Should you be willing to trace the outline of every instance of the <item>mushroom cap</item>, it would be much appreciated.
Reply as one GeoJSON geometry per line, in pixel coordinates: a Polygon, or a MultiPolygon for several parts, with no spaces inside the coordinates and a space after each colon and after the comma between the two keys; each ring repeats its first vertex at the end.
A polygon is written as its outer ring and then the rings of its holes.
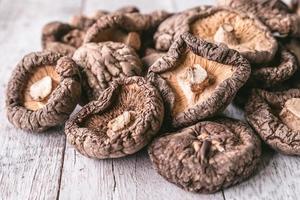
{"type": "Polygon", "coordinates": [[[266,65],[261,65],[253,67],[251,75],[247,84],[248,85],[252,87],[262,88],[266,88],[275,86],[289,79],[294,75],[298,68],[298,64],[297,59],[294,55],[287,50],[286,49],[282,49],[277,52],[278,54],[272,62],[266,65]]]}
{"type": "MultiPolygon", "coordinates": [[[[84,39],[84,43],[93,42],[102,42],[107,41],[122,42],[127,43],[127,39],[128,33],[133,32],[139,33],[156,27],[162,21],[169,16],[169,13],[162,11],[156,11],[149,14],[142,14],[137,12],[133,13],[129,13],[117,14],[105,16],[101,18],[88,30],[84,39]]],[[[138,50],[141,44],[128,44],[138,50]]],[[[137,42],[138,38],[135,38],[135,43],[137,42]]]]}
{"type": "Polygon", "coordinates": [[[100,159],[122,157],[136,152],[143,148],[159,130],[163,120],[164,110],[163,103],[159,93],[154,86],[153,86],[142,77],[130,77],[119,79],[113,82],[110,87],[105,90],[96,101],[93,101],[86,105],[66,123],[65,132],[67,136],[67,140],[81,153],[86,156],[100,159]],[[123,124],[110,123],[113,121],[119,121],[121,115],[125,113],[132,113],[131,120],[123,124]],[[111,124],[115,125],[115,129],[110,129],[111,124]],[[126,125],[123,127],[119,125],[126,125]]]}
{"type": "Polygon", "coordinates": [[[76,27],[69,24],[55,21],[56,22],[51,22],[45,25],[42,30],[42,45],[44,50],[47,50],[59,53],[63,55],[72,56],[75,50],[82,44],[84,35],[84,31],[79,28],[76,27]]]}
{"type": "Polygon", "coordinates": [[[293,14],[291,9],[280,0],[258,1],[260,0],[218,0],[218,4],[222,6],[227,6],[240,11],[251,14],[257,17],[273,32],[278,33],[283,37],[292,35],[293,36],[300,37],[300,17],[295,14],[293,14]]]}
{"type": "Polygon", "coordinates": [[[195,37],[189,33],[185,33],[174,42],[166,55],[157,60],[150,68],[147,77],[160,91],[164,100],[167,115],[166,120],[171,122],[171,127],[185,127],[193,124],[205,118],[212,117],[225,109],[232,100],[239,89],[248,79],[251,71],[249,62],[236,51],[228,48],[223,45],[216,45],[195,37]],[[215,76],[215,80],[213,84],[208,87],[200,94],[198,99],[192,103],[188,103],[184,88],[178,85],[178,81],[177,77],[192,64],[200,64],[209,73],[215,76]]]}
{"type": "Polygon", "coordinates": [[[63,124],[67,120],[79,101],[81,93],[79,75],[79,71],[74,61],[68,58],[56,53],[44,51],[45,52],[37,52],[26,55],[18,64],[14,70],[9,81],[7,89],[6,106],[8,119],[15,127],[32,132],[41,132],[51,127],[63,124]],[[57,86],[52,91],[49,97],[43,106],[37,109],[30,109],[24,104],[27,98],[24,93],[32,78],[35,79],[41,79],[44,75],[35,74],[40,73],[43,69],[45,67],[43,74],[52,73],[55,77],[57,86]]]}
{"type": "Polygon", "coordinates": [[[300,132],[289,128],[287,124],[283,122],[279,115],[281,110],[285,107],[285,103],[292,98],[300,98],[300,89],[291,89],[283,91],[272,92],[260,89],[253,89],[250,97],[246,105],[245,110],[246,118],[248,122],[255,130],[260,136],[264,142],[271,146],[275,150],[285,154],[292,155],[300,155],[300,132]]]}
{"type": "Polygon", "coordinates": [[[242,122],[226,118],[220,118],[212,121],[204,121],[178,131],[173,133],[168,133],[159,138],[155,139],[148,149],[149,155],[155,169],[168,181],[175,184],[184,189],[189,191],[203,193],[213,193],[242,181],[251,175],[256,168],[260,160],[261,152],[261,144],[259,139],[254,133],[251,128],[242,122]]]}
{"type": "Polygon", "coordinates": [[[232,28],[232,36],[237,40],[233,43],[224,39],[222,39],[222,43],[225,43],[228,47],[238,51],[252,63],[261,63],[270,61],[276,52],[277,48],[277,42],[267,27],[254,17],[245,14],[229,8],[219,7],[205,7],[201,9],[188,11],[166,20],[160,25],[154,37],[156,44],[156,48],[160,50],[168,50],[172,42],[181,34],[185,32],[189,32],[196,36],[206,40],[210,42],[219,43],[220,41],[213,37],[218,33],[219,28],[228,23],[232,28]]]}
{"type": "Polygon", "coordinates": [[[83,81],[82,85],[83,89],[88,101],[95,100],[98,98],[102,91],[108,87],[112,81],[121,77],[128,77],[132,76],[141,75],[143,71],[143,66],[141,61],[135,51],[130,47],[126,45],[121,43],[111,42],[105,42],[101,43],[87,43],[77,49],[73,56],[74,61],[78,64],[82,71],[83,81]]]}

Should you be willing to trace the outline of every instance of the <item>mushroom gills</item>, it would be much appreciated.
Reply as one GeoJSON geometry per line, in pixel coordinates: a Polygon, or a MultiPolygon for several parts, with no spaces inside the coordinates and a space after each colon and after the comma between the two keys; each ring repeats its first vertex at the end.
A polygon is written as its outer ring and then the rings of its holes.
{"type": "Polygon", "coordinates": [[[238,43],[238,41],[235,35],[233,26],[225,23],[220,26],[219,27],[214,35],[214,41],[219,43],[223,43],[231,45],[237,45],[238,43]]]}
{"type": "Polygon", "coordinates": [[[282,121],[291,129],[295,131],[300,131],[300,98],[291,98],[285,102],[285,104],[282,110],[279,115],[282,121]]]}
{"type": "Polygon", "coordinates": [[[113,119],[108,122],[108,125],[107,125],[109,129],[115,132],[116,131],[120,131],[127,127],[128,127],[129,123],[130,125],[134,120],[134,111],[124,111],[122,114],[113,119]]]}

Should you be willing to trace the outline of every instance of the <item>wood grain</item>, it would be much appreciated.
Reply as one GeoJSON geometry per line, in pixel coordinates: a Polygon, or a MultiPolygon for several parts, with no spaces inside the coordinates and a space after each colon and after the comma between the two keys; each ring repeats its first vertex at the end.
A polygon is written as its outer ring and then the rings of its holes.
{"type": "MultiPolygon", "coordinates": [[[[209,0],[202,1],[196,0],[129,0],[125,1],[115,0],[45,0],[41,1],[37,0],[0,0],[0,45],[2,50],[0,54],[1,65],[0,70],[0,121],[0,200],[31,199],[99,199],[103,200],[120,199],[146,200],[155,199],[189,200],[198,199],[234,199],[238,200],[243,199],[257,200],[264,199],[286,199],[290,200],[299,199],[300,193],[299,181],[300,177],[300,160],[296,157],[286,156],[276,153],[265,146],[262,162],[255,176],[240,184],[224,190],[213,195],[202,195],[186,192],[178,187],[166,181],[153,169],[145,149],[134,155],[124,158],[111,160],[95,160],[87,158],[79,154],[69,145],[65,145],[65,138],[61,129],[55,129],[40,135],[25,133],[12,127],[8,122],[5,115],[4,102],[5,87],[11,72],[16,63],[27,53],[40,50],[40,36],[42,26],[49,21],[56,20],[68,21],[72,15],[82,12],[89,13],[98,9],[114,10],[122,6],[130,4],[136,5],[144,12],[149,12],[155,9],[165,9],[171,11],[178,11],[202,4],[210,4],[214,2],[209,0]]],[[[224,111],[225,115],[244,120],[242,111],[231,105],[224,111]]]]}
{"type": "Polygon", "coordinates": [[[60,179],[65,144],[65,140],[62,131],[56,129],[40,135],[34,134],[29,134],[14,128],[7,121],[5,112],[4,101],[6,84],[13,68],[20,59],[27,53],[40,50],[40,37],[42,25],[50,21],[60,19],[67,20],[71,14],[79,11],[79,1],[68,0],[61,4],[59,0],[43,1],[24,0],[20,1],[2,0],[0,3],[0,43],[1,49],[0,58],[1,62],[0,73],[0,78],[1,82],[0,87],[0,100],[1,104],[0,111],[0,174],[0,199],[6,200],[27,199],[56,199],[59,191],[60,179]]]}

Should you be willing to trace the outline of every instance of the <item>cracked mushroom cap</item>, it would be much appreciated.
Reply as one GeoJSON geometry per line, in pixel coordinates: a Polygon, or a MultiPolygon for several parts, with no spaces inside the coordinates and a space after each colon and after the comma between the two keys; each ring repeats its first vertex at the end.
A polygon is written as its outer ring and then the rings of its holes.
{"type": "Polygon", "coordinates": [[[128,13],[105,16],[101,18],[88,30],[84,39],[84,43],[93,42],[97,43],[100,42],[111,41],[124,43],[130,46],[136,50],[140,49],[142,44],[141,39],[141,35],[143,31],[146,31],[155,27],[169,15],[166,11],[156,11],[150,14],[132,13],[128,13]]]}
{"type": "Polygon", "coordinates": [[[260,160],[261,150],[261,144],[259,139],[254,133],[251,128],[242,122],[231,119],[223,118],[212,121],[204,121],[178,131],[174,133],[169,133],[157,139],[150,145],[148,150],[150,157],[155,169],[167,180],[188,191],[203,193],[212,193],[240,182],[252,175],[260,160]]]}
{"type": "Polygon", "coordinates": [[[166,120],[171,122],[172,126],[176,128],[191,125],[205,118],[211,117],[224,110],[234,97],[239,88],[246,82],[250,74],[250,65],[247,60],[240,55],[237,51],[230,49],[223,45],[216,45],[197,38],[190,34],[186,33],[176,40],[170,48],[167,54],[154,63],[150,68],[148,74],[148,78],[160,91],[164,100],[166,109],[168,114],[166,120]]]}
{"type": "Polygon", "coordinates": [[[247,103],[245,108],[246,118],[249,123],[255,130],[259,134],[263,141],[269,145],[274,149],[282,153],[290,155],[300,155],[300,89],[291,89],[283,91],[271,92],[265,90],[257,89],[253,89],[250,97],[247,103]]]}
{"type": "Polygon", "coordinates": [[[285,49],[282,49],[277,52],[278,54],[272,62],[267,65],[259,66],[255,66],[252,68],[252,72],[248,82],[247,85],[254,87],[262,88],[266,88],[275,86],[289,79],[294,75],[298,68],[298,64],[297,59],[294,55],[285,49]]]}
{"type": "Polygon", "coordinates": [[[46,52],[38,52],[29,54],[24,57],[15,68],[8,84],[6,101],[7,115],[8,119],[15,127],[32,132],[41,132],[51,127],[63,124],[67,120],[77,104],[81,95],[79,75],[79,71],[74,61],[59,54],[45,51],[46,52]]]}
{"type": "Polygon", "coordinates": [[[110,85],[112,81],[117,79],[121,77],[125,77],[136,76],[141,75],[143,71],[143,66],[141,61],[135,51],[130,47],[122,43],[110,42],[105,42],[101,43],[89,43],[85,44],[76,51],[73,56],[73,60],[78,64],[82,72],[83,80],[82,86],[86,97],[88,102],[92,100],[96,100],[102,92],[104,90],[110,85]]]}
{"type": "Polygon", "coordinates": [[[100,159],[121,157],[135,153],[145,146],[159,130],[163,120],[164,112],[163,102],[156,88],[153,86],[142,77],[129,77],[131,78],[119,79],[116,81],[100,95],[99,99],[91,102],[85,106],[72,118],[66,123],[65,132],[67,136],[67,140],[81,153],[86,156],[100,159]]]}
{"type": "MultiPolygon", "coordinates": [[[[252,63],[263,63],[271,60],[276,52],[277,48],[277,42],[267,27],[263,25],[260,21],[255,18],[228,8],[216,7],[206,7],[206,10],[194,11],[192,13],[187,14],[182,23],[180,23],[173,21],[166,21],[162,23],[155,34],[156,48],[160,50],[167,50],[176,37],[185,32],[189,32],[193,35],[213,43],[224,43],[230,48],[238,51],[252,63]],[[180,27],[174,27],[167,32],[164,32],[165,28],[174,26],[175,25],[180,25],[180,27]]],[[[172,19],[176,21],[176,18],[172,19]]]]}
{"type": "Polygon", "coordinates": [[[218,4],[222,6],[227,6],[240,11],[251,14],[257,17],[273,32],[277,33],[281,36],[285,37],[290,35],[300,37],[300,19],[297,15],[292,13],[292,10],[289,9],[287,5],[286,5],[280,0],[218,0],[218,4]]]}

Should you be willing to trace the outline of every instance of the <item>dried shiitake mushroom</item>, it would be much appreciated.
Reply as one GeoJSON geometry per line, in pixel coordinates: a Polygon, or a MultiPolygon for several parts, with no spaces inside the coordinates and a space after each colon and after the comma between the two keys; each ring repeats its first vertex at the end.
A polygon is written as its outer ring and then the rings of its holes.
{"type": "Polygon", "coordinates": [[[260,89],[253,89],[250,97],[246,105],[245,110],[246,114],[246,118],[249,123],[256,131],[261,137],[263,141],[270,145],[274,149],[282,153],[292,155],[300,155],[300,89],[291,89],[283,91],[272,92],[260,89]]]}
{"type": "Polygon", "coordinates": [[[273,61],[266,66],[266,65],[260,66],[262,65],[254,66],[252,67],[252,71],[248,84],[252,87],[265,88],[274,86],[284,82],[285,81],[291,78],[297,70],[298,68],[297,58],[291,53],[288,51],[284,49],[277,51],[278,56],[277,54],[273,60],[273,61]]]}
{"type": "Polygon", "coordinates": [[[84,39],[84,43],[92,42],[99,43],[97,42],[111,41],[124,43],[132,47],[136,50],[139,50],[142,44],[141,39],[141,35],[143,31],[146,31],[156,26],[170,14],[164,11],[157,11],[150,14],[130,13],[110,15],[111,16],[105,16],[101,18],[88,30],[84,39]]]}
{"type": "Polygon", "coordinates": [[[134,49],[122,43],[110,42],[104,42],[100,43],[89,43],[85,44],[78,49],[74,52],[73,60],[78,64],[82,71],[83,81],[82,85],[84,94],[88,101],[96,100],[102,92],[104,90],[109,86],[112,81],[121,77],[128,77],[132,76],[141,75],[143,71],[143,66],[141,61],[136,53],[134,49]]]}
{"type": "Polygon", "coordinates": [[[228,6],[239,11],[251,14],[259,18],[265,25],[269,27],[271,31],[277,33],[281,36],[287,36],[291,35],[293,36],[300,37],[300,17],[295,14],[293,14],[291,9],[280,0],[218,0],[218,4],[224,6],[228,6]]]}
{"type": "Polygon", "coordinates": [[[85,31],[70,25],[70,24],[60,22],[56,21],[57,22],[51,22],[47,24],[43,27],[42,34],[42,43],[43,49],[44,49],[63,54],[63,55],[72,56],[75,51],[78,47],[80,47],[83,42],[83,38],[85,34],[85,31]]]}
{"type": "Polygon", "coordinates": [[[67,140],[81,153],[86,156],[99,159],[120,157],[135,153],[145,146],[159,130],[163,120],[164,112],[163,102],[156,88],[153,86],[142,77],[130,77],[128,78],[122,78],[115,81],[101,94],[98,100],[93,101],[86,105],[73,117],[66,123],[65,132],[67,136],[67,140]]]}
{"type": "Polygon", "coordinates": [[[252,175],[260,160],[261,150],[261,146],[259,138],[255,135],[251,128],[241,122],[232,119],[223,118],[211,121],[204,121],[178,131],[174,133],[169,133],[155,140],[150,146],[148,152],[155,169],[168,181],[175,184],[188,191],[203,193],[212,193],[240,182],[252,175]]]}
{"type": "Polygon", "coordinates": [[[92,25],[96,23],[96,21],[102,17],[109,15],[115,15],[127,13],[138,13],[139,11],[137,7],[131,6],[126,6],[119,9],[115,11],[110,13],[102,10],[98,10],[93,16],[77,15],[73,17],[69,23],[58,22],[58,21],[48,23],[43,27],[42,34],[42,45],[44,49],[63,54],[63,55],[72,56],[76,49],[82,45],[86,32],[92,25]]]}
{"type": "Polygon", "coordinates": [[[138,13],[139,11],[139,9],[137,7],[133,6],[125,6],[123,7],[122,7],[113,12],[109,12],[104,10],[98,10],[91,16],[81,15],[77,15],[73,16],[70,22],[71,25],[80,29],[85,30],[91,27],[97,20],[98,19],[106,15],[110,15],[128,13],[138,13]]]}
{"type": "MultiPolygon", "coordinates": [[[[261,63],[270,61],[276,52],[277,48],[277,42],[267,27],[262,24],[258,19],[237,11],[220,7],[207,7],[207,10],[195,11],[186,15],[184,21],[180,23],[169,20],[164,21],[159,27],[155,35],[156,44],[156,48],[160,50],[167,50],[173,39],[175,39],[182,33],[189,32],[193,35],[214,43],[225,43],[228,47],[238,51],[252,63],[261,63]],[[175,25],[180,27],[174,27],[166,32],[167,27],[171,27],[175,25]]],[[[172,20],[176,20],[175,16],[172,20]]]]}
{"type": "Polygon", "coordinates": [[[45,51],[28,54],[22,59],[16,67],[8,83],[6,104],[7,110],[7,115],[9,120],[15,127],[32,132],[41,132],[51,127],[62,124],[67,120],[79,101],[81,93],[79,75],[79,71],[77,66],[74,61],[67,57],[63,57],[59,54],[45,51]]]}
{"type": "Polygon", "coordinates": [[[250,74],[250,65],[246,59],[240,55],[237,51],[230,49],[223,45],[217,45],[195,37],[189,33],[185,33],[176,40],[170,48],[167,54],[155,62],[150,68],[148,74],[148,79],[159,88],[164,99],[167,112],[166,120],[171,122],[173,127],[184,127],[195,123],[202,119],[213,116],[225,109],[234,97],[239,88],[246,82],[250,74]]]}

